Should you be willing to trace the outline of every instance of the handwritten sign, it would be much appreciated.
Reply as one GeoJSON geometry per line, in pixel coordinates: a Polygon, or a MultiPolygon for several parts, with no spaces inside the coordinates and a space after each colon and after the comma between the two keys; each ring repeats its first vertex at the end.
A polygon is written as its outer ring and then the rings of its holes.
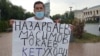
{"type": "Polygon", "coordinates": [[[12,46],[12,56],[68,56],[68,48],[69,44],[70,34],[71,33],[70,28],[68,24],[59,24],[48,22],[40,22],[24,21],[20,21],[16,20],[13,25],[13,31],[12,46]]]}

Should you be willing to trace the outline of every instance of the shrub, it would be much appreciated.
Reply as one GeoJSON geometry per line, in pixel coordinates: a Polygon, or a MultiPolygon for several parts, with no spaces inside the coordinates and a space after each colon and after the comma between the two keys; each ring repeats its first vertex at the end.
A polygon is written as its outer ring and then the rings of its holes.
{"type": "Polygon", "coordinates": [[[10,22],[6,21],[0,21],[0,32],[5,32],[8,27],[9,29],[9,24],[8,23],[10,22]]]}
{"type": "Polygon", "coordinates": [[[73,35],[78,38],[82,38],[84,36],[82,36],[84,32],[84,29],[85,21],[82,21],[78,19],[74,19],[72,23],[73,27],[74,25],[73,30],[73,35]]]}

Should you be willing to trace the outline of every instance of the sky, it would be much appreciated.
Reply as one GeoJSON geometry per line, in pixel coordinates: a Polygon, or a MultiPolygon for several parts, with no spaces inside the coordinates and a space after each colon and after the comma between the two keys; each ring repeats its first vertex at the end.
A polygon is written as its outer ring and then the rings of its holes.
{"type": "MultiPolygon", "coordinates": [[[[70,7],[72,7],[72,10],[79,10],[83,9],[87,7],[89,8],[97,5],[100,5],[100,0],[50,0],[50,13],[51,16],[57,14],[61,14],[65,13],[65,12],[70,10],[69,6],[70,7]]],[[[21,6],[25,9],[27,10],[25,11],[33,12],[33,5],[35,1],[39,1],[37,0],[9,0],[12,4],[16,5],[21,6]]],[[[44,3],[48,2],[49,0],[39,0],[42,1],[44,3]]]]}

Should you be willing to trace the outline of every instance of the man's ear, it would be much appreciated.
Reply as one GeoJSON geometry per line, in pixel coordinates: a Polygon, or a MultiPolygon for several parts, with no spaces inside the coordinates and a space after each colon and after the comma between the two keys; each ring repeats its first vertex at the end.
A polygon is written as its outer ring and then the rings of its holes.
{"type": "Polygon", "coordinates": [[[35,9],[33,9],[34,14],[35,13],[35,9]]]}

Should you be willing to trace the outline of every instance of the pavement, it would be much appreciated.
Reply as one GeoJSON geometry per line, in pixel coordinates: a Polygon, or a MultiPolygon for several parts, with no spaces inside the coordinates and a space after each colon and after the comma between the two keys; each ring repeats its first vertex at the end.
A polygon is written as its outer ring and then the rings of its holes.
{"type": "Polygon", "coordinates": [[[10,33],[0,33],[0,56],[12,56],[12,34],[10,33]]]}

